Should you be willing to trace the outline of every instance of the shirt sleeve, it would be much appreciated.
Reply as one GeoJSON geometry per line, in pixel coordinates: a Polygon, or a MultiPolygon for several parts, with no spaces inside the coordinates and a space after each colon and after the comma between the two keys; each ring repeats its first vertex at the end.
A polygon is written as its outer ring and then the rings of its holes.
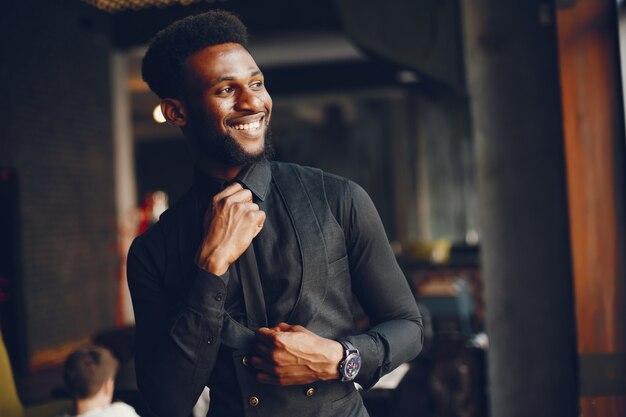
{"type": "Polygon", "coordinates": [[[224,306],[227,276],[218,277],[196,266],[189,290],[182,296],[168,292],[165,284],[165,239],[158,223],[135,240],[130,248],[127,265],[127,271],[136,322],[136,369],[138,386],[149,407],[158,415],[186,417],[196,402],[213,368],[221,342],[220,336],[224,306]]]}
{"type": "Polygon", "coordinates": [[[404,275],[399,266],[389,244],[384,228],[373,202],[363,188],[353,182],[332,176],[326,176],[325,183],[330,206],[344,231],[352,281],[352,288],[355,295],[369,319],[371,327],[364,333],[346,337],[360,352],[362,359],[362,367],[355,381],[366,389],[371,388],[381,377],[403,363],[411,360],[417,356],[423,345],[423,322],[413,294],[404,275]]]}

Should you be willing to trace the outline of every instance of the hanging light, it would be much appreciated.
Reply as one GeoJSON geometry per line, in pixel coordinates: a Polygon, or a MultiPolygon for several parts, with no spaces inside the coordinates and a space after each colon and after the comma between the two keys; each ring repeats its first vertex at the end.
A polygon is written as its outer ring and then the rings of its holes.
{"type": "Polygon", "coordinates": [[[167,122],[161,110],[161,106],[162,105],[158,104],[154,107],[152,114],[154,121],[160,124],[167,122]]]}
{"type": "MultiPolygon", "coordinates": [[[[133,10],[139,10],[144,8],[156,6],[159,7],[167,6],[175,4],[179,4],[186,6],[192,3],[198,2],[201,0],[81,0],[101,10],[112,13],[130,9],[133,10]]],[[[205,2],[211,3],[217,0],[205,0],[205,2]]]]}

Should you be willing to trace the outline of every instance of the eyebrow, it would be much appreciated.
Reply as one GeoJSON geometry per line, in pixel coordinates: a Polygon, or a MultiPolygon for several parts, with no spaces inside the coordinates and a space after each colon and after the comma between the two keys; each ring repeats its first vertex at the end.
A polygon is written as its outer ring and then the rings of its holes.
{"type": "MultiPolygon", "coordinates": [[[[231,75],[224,75],[226,76],[221,76],[217,78],[214,82],[209,83],[209,88],[210,88],[222,82],[227,81],[232,81],[236,79],[236,77],[231,75]]],[[[262,73],[260,69],[256,69],[250,73],[250,76],[253,77],[258,75],[262,75],[262,73]]]]}

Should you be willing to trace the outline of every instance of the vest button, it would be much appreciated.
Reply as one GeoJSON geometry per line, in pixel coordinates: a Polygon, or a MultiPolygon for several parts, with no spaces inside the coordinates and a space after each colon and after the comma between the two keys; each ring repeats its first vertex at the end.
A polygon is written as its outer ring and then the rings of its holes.
{"type": "Polygon", "coordinates": [[[312,387],[311,387],[306,390],[306,396],[309,397],[313,396],[315,392],[315,389],[312,387]]]}
{"type": "Polygon", "coordinates": [[[219,302],[220,300],[221,302],[223,298],[223,294],[221,293],[217,293],[215,296],[215,300],[219,302]]]}
{"type": "Polygon", "coordinates": [[[244,366],[248,366],[249,361],[248,356],[244,356],[242,359],[242,363],[244,366]]]}
{"type": "Polygon", "coordinates": [[[260,401],[259,400],[256,396],[253,396],[249,398],[248,402],[250,406],[254,407],[258,406],[260,401]]]}

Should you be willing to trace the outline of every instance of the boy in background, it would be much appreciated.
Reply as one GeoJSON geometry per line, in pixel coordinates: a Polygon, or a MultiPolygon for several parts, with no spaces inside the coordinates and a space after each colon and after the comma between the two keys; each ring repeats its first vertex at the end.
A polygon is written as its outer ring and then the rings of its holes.
{"type": "Polygon", "coordinates": [[[64,382],[67,389],[74,401],[76,417],[106,417],[110,416],[123,417],[139,417],[131,406],[122,402],[113,402],[114,381],[118,368],[118,362],[113,356],[110,351],[105,348],[93,345],[87,345],[78,349],[69,356],[64,364],[63,373],[64,382]]]}

